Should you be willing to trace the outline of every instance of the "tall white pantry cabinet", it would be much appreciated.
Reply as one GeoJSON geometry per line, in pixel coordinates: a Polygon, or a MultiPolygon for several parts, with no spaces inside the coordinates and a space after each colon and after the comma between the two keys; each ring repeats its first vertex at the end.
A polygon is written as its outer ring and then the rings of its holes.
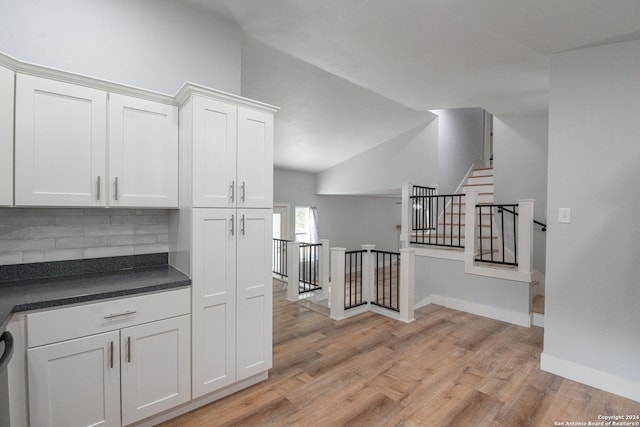
{"type": "Polygon", "coordinates": [[[192,278],[192,400],[216,392],[223,393],[266,379],[268,370],[272,365],[272,303],[271,248],[273,192],[273,116],[278,108],[232,95],[187,84],[176,97],[179,104],[181,177],[180,184],[181,209],[172,213],[170,219],[170,264],[192,278]]]}

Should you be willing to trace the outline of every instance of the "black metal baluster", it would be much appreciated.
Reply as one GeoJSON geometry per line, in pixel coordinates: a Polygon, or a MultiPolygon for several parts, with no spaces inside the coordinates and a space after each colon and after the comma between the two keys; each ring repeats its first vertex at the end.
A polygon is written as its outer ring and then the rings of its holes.
{"type": "Polygon", "coordinates": [[[514,206],[514,210],[515,214],[513,215],[513,219],[514,239],[514,262],[517,266],[518,261],[517,256],[517,236],[516,217],[518,214],[518,206],[514,206]]]}

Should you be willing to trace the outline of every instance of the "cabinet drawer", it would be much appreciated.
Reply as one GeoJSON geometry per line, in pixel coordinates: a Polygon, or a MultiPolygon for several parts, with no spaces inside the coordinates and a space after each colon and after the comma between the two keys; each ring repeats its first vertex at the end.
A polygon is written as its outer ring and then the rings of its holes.
{"type": "Polygon", "coordinates": [[[190,313],[190,289],[183,289],[112,300],[34,313],[27,315],[27,344],[29,348],[80,337],[109,331],[190,313]]]}

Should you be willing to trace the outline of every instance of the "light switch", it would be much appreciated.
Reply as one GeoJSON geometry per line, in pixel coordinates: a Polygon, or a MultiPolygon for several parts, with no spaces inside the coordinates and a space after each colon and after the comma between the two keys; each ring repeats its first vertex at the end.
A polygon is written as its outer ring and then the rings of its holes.
{"type": "Polygon", "coordinates": [[[558,215],[558,223],[567,223],[565,224],[571,223],[571,212],[570,208],[559,208],[558,215]]]}

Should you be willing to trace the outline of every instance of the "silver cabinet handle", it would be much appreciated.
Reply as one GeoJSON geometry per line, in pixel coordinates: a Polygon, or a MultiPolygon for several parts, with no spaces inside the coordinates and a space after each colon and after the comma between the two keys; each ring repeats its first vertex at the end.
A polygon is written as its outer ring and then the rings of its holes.
{"type": "Polygon", "coordinates": [[[235,181],[232,181],[232,182],[230,186],[230,197],[232,204],[235,200],[235,181]]]}
{"type": "Polygon", "coordinates": [[[131,315],[135,314],[138,312],[135,310],[130,310],[123,312],[119,313],[111,314],[104,316],[104,319],[107,320],[119,317],[131,315]]]}
{"type": "Polygon", "coordinates": [[[0,357],[0,373],[4,371],[9,363],[14,349],[13,338],[12,334],[8,331],[4,331],[0,336],[0,342],[4,342],[4,349],[3,353],[0,357]]]}
{"type": "Polygon", "coordinates": [[[114,342],[112,341],[110,341],[109,348],[109,366],[112,370],[114,367],[114,342]]]}
{"type": "Polygon", "coordinates": [[[234,215],[232,215],[231,218],[230,222],[231,224],[231,235],[233,236],[235,235],[234,220],[234,215]]]}
{"type": "Polygon", "coordinates": [[[129,335],[127,338],[127,362],[130,363],[131,363],[131,338],[129,335]]]}
{"type": "Polygon", "coordinates": [[[245,201],[245,182],[243,181],[241,185],[241,199],[244,204],[245,201]]]}
{"type": "Polygon", "coordinates": [[[114,200],[118,201],[118,177],[115,177],[115,183],[114,200]]]}
{"type": "Polygon", "coordinates": [[[245,215],[242,215],[241,220],[241,231],[242,235],[245,235],[245,215]]]}
{"type": "Polygon", "coordinates": [[[98,176],[97,179],[97,198],[98,202],[100,200],[101,190],[101,176],[98,176]]]}

